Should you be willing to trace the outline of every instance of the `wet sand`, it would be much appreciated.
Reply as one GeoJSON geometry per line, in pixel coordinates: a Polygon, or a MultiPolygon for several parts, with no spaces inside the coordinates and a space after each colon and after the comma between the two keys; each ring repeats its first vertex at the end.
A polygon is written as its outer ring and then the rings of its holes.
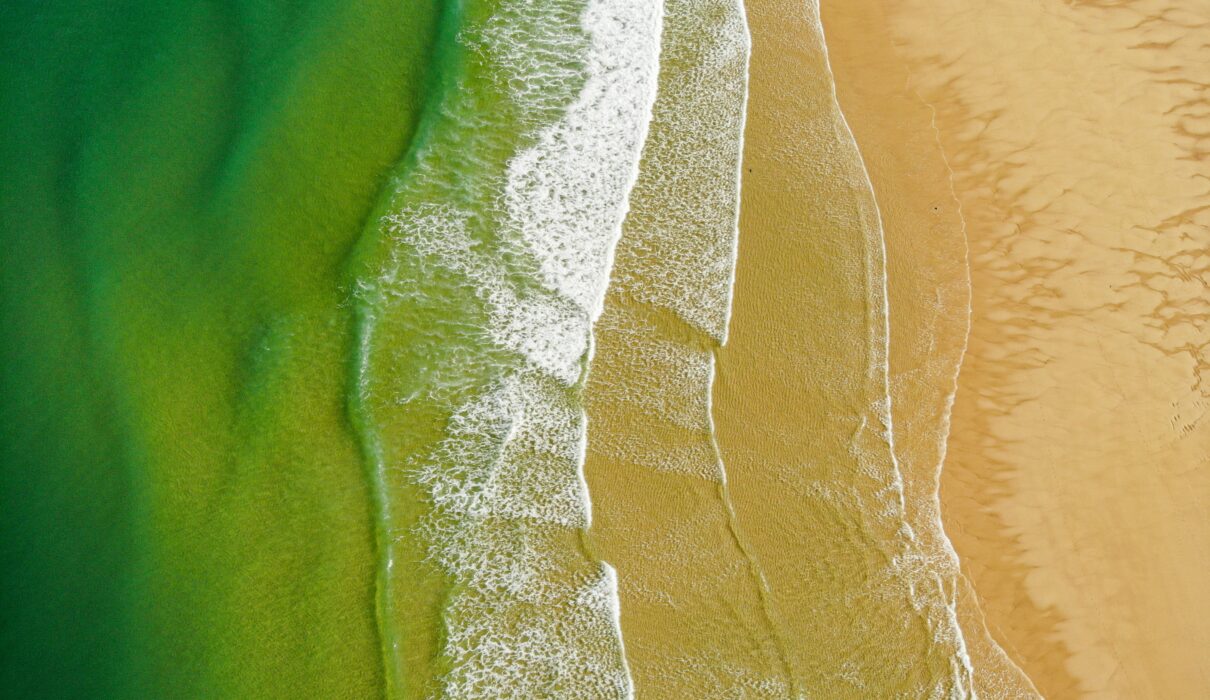
{"type": "MultiPolygon", "coordinates": [[[[911,526],[918,533],[933,565],[947,575],[956,575],[958,562],[941,527],[938,488],[959,369],[966,347],[970,307],[968,256],[962,213],[933,121],[933,110],[909,89],[907,70],[894,48],[881,3],[873,0],[824,1],[821,10],[838,99],[858,144],[873,185],[886,237],[890,331],[890,381],[897,456],[903,474],[906,501],[916,506],[909,511],[911,526]]],[[[989,636],[968,579],[958,578],[958,613],[975,672],[975,688],[980,698],[1019,698],[1036,696],[1036,689],[989,636]]]]}
{"type": "Polygon", "coordinates": [[[759,577],[737,535],[727,501],[724,477],[710,430],[709,402],[714,350],[724,336],[739,192],[736,180],[742,125],[747,43],[740,7],[736,0],[671,0],[665,7],[659,92],[639,174],[618,246],[603,314],[594,327],[595,347],[585,397],[589,423],[585,473],[594,507],[590,542],[617,571],[622,630],[636,694],[642,698],[786,698],[789,693],[784,666],[762,596],[759,577]]]}
{"type": "Polygon", "coordinates": [[[605,312],[594,330],[597,344],[588,389],[589,440],[585,471],[593,501],[592,540],[599,556],[617,569],[622,628],[636,696],[646,698],[783,698],[788,686],[775,634],[763,607],[757,572],[746,558],[728,512],[723,483],[711,475],[717,468],[705,414],[706,382],[686,382],[681,392],[670,388],[696,360],[710,358],[702,339],[669,314],[660,314],[615,290],[607,296],[605,312]],[[700,416],[697,427],[679,417],[700,416]]]}
{"type": "MultiPolygon", "coordinates": [[[[962,369],[942,481],[942,515],[993,635],[1048,698],[1186,698],[1210,693],[1208,602],[1210,527],[1205,511],[1210,495],[1210,399],[1210,332],[1206,286],[1210,281],[1210,171],[1207,112],[1210,84],[1209,13],[1158,2],[1039,4],[909,0],[879,10],[874,2],[832,3],[826,16],[839,74],[854,84],[840,93],[866,155],[891,139],[892,131],[871,102],[862,103],[855,84],[874,67],[855,49],[875,32],[889,33],[906,73],[904,86],[936,111],[937,136],[950,167],[969,239],[973,296],[971,336],[962,369]]],[[[877,190],[883,198],[895,168],[872,168],[877,190]]]]}
{"type": "Polygon", "coordinates": [[[738,263],[730,341],[719,350],[714,414],[738,524],[765,583],[796,693],[822,698],[960,696],[968,681],[960,661],[962,643],[943,606],[950,583],[931,573],[918,546],[905,537],[897,471],[887,434],[886,351],[882,245],[877,209],[859,155],[836,104],[814,3],[763,1],[746,6],[753,39],[738,263]]]}

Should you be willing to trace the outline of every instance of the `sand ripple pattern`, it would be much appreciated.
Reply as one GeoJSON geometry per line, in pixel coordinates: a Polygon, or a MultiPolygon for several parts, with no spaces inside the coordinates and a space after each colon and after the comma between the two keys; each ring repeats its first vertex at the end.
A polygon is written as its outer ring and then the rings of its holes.
{"type": "Polygon", "coordinates": [[[971,246],[973,325],[955,410],[946,478],[956,501],[979,502],[980,509],[953,509],[955,545],[971,570],[991,628],[1046,695],[1068,697],[1195,697],[1210,688],[1201,652],[1210,642],[1202,614],[1177,601],[1199,601],[1208,582],[1203,562],[1210,536],[1197,513],[1210,495],[1206,455],[1210,448],[1210,301],[1210,8],[1203,2],[1077,0],[1039,3],[909,0],[890,13],[897,43],[913,70],[913,88],[936,109],[939,130],[966,218],[971,246]]]}

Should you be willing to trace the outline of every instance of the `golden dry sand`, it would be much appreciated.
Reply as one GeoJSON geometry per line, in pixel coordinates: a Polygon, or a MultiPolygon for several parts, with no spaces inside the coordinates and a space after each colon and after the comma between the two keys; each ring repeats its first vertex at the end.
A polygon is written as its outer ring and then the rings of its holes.
{"type": "MultiPolygon", "coordinates": [[[[1210,424],[1205,419],[1210,393],[1210,252],[1210,8],[1203,3],[904,0],[884,5],[884,18],[873,2],[835,3],[830,38],[839,47],[864,41],[858,32],[889,32],[908,75],[907,88],[936,110],[936,127],[965,220],[971,250],[973,319],[942,480],[943,517],[994,636],[1049,698],[1194,698],[1210,696],[1206,651],[1210,648],[1210,424]]],[[[853,97],[853,120],[867,153],[889,137],[870,104],[853,97]]],[[[870,76],[860,54],[837,49],[849,81],[870,76]]]]}

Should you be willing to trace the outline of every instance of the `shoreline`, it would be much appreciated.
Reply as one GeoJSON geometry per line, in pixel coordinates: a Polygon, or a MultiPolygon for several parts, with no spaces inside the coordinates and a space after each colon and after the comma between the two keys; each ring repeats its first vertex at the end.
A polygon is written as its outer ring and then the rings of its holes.
{"type": "Polygon", "coordinates": [[[769,584],[772,614],[787,629],[787,656],[794,687],[873,696],[889,694],[961,694],[967,685],[960,632],[950,620],[937,579],[915,565],[919,549],[904,527],[904,508],[888,416],[885,271],[878,209],[859,153],[838,107],[815,3],[770,2],[748,8],[753,45],[749,87],[751,108],[746,133],[740,244],[730,339],[719,351],[714,414],[738,524],[769,584]]]}
{"type": "MultiPolygon", "coordinates": [[[[933,124],[965,218],[970,247],[972,294],[971,334],[959,381],[941,484],[941,514],[994,636],[1047,697],[1194,697],[1210,689],[1210,674],[1197,654],[1210,643],[1203,591],[1210,583],[1210,529],[1197,514],[1210,495],[1210,475],[1204,467],[1210,434],[1205,421],[1208,334],[1205,326],[1207,196],[1199,182],[1210,174],[1198,137],[1185,126],[1207,102],[1197,91],[1205,53],[1184,20],[1156,7],[1065,7],[1046,12],[996,0],[974,12],[951,0],[911,0],[889,9],[871,2],[839,3],[827,13],[841,23],[865,13],[861,28],[829,37],[855,46],[849,61],[851,96],[876,81],[855,47],[877,26],[908,91],[933,110],[933,124]]],[[[857,109],[856,120],[875,125],[879,117],[870,107],[857,109]]]]}
{"type": "Polygon", "coordinates": [[[594,350],[585,397],[589,425],[585,469],[596,514],[588,537],[602,558],[617,569],[621,627],[638,697],[711,697],[721,693],[774,700],[785,696],[776,636],[763,609],[759,579],[734,532],[726,497],[726,473],[718,454],[710,410],[714,370],[713,349],[725,339],[733,286],[748,37],[739,0],[670,0],[665,13],[659,95],[601,316],[594,328],[594,350]]]}
{"type": "Polygon", "coordinates": [[[863,154],[882,216],[888,255],[891,405],[898,438],[897,454],[904,476],[911,526],[921,537],[928,556],[941,573],[955,581],[950,601],[963,632],[973,668],[974,686],[981,697],[1038,695],[1028,678],[989,636],[977,600],[960,568],[960,559],[944,528],[940,487],[953,407],[971,324],[969,250],[961,207],[952,183],[952,172],[936,134],[932,109],[908,89],[908,73],[895,52],[878,3],[856,0],[844,3],[822,2],[822,12],[840,106],[863,154]]]}

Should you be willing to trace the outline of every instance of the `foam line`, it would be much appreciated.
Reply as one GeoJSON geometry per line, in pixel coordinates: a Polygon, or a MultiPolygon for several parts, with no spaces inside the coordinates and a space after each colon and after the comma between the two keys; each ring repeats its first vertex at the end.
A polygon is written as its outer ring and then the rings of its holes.
{"type": "Polygon", "coordinates": [[[477,281],[489,308],[489,337],[524,360],[521,367],[506,371],[497,387],[461,406],[442,454],[417,477],[434,494],[436,514],[426,522],[435,559],[461,583],[446,612],[447,652],[455,666],[444,687],[451,698],[491,697],[504,687],[518,697],[542,696],[554,677],[564,698],[632,697],[633,691],[621,641],[615,574],[602,563],[593,574],[576,565],[558,563],[572,554],[560,548],[566,531],[587,528],[592,514],[583,473],[585,441],[584,413],[574,400],[586,356],[591,356],[590,329],[602,308],[604,290],[651,113],[658,62],[661,5],[644,0],[589,0],[579,20],[589,45],[581,58],[584,83],[561,117],[537,132],[534,144],[509,160],[502,196],[505,219],[499,232],[507,247],[535,262],[538,288],[514,286],[492,258],[476,260],[464,246],[442,261],[477,281]],[[465,465],[466,478],[451,481],[450,465],[465,465]]]}
{"type": "MultiPolygon", "coordinates": [[[[889,453],[894,472],[894,484],[900,507],[900,515],[909,540],[909,548],[917,548],[919,544],[906,519],[907,507],[904,491],[903,476],[895,447],[890,379],[890,311],[886,262],[887,255],[885,230],[882,216],[868,169],[835,91],[835,75],[832,71],[823,24],[819,17],[819,0],[808,0],[813,10],[811,19],[820,36],[825,66],[828,73],[832,100],[846,139],[850,142],[874,208],[880,258],[878,263],[881,273],[878,286],[883,318],[881,355],[878,370],[881,376],[884,397],[879,412],[884,424],[889,453]]],[[[954,675],[955,690],[962,697],[977,699],[973,683],[973,666],[968,653],[964,633],[955,616],[952,600],[941,600],[945,613],[942,618],[948,623],[948,636],[954,641],[960,672],[954,675]]],[[[937,578],[937,596],[945,597],[945,585],[937,578]]],[[[931,601],[925,601],[922,605],[913,594],[913,602],[920,608],[929,608],[931,601]]],[[[946,538],[942,530],[941,537],[946,538]]]]}
{"type": "MultiPolygon", "coordinates": [[[[939,450],[938,462],[934,470],[934,482],[932,491],[934,499],[935,526],[957,576],[968,586],[973,586],[962,571],[959,556],[945,530],[941,515],[940,483],[942,471],[948,452],[948,443],[952,425],[952,416],[960,381],[960,376],[967,356],[973,319],[973,285],[970,244],[965,215],[954,184],[954,171],[945,152],[936,120],[937,113],[935,106],[927,102],[913,89],[911,94],[930,110],[930,127],[933,131],[936,144],[947,174],[947,183],[950,195],[956,206],[963,245],[963,268],[965,276],[965,325],[962,344],[952,377],[941,418],[941,429],[938,436],[939,450]]],[[[993,638],[984,621],[983,612],[976,597],[972,595],[972,602],[978,613],[985,637],[994,651],[1008,667],[1016,671],[1018,675],[1039,698],[1041,693],[1028,675],[993,638]]]]}
{"type": "MultiPolygon", "coordinates": [[[[585,417],[580,401],[592,323],[598,315],[654,99],[663,5],[647,0],[505,0],[485,4],[492,13],[464,12],[468,22],[458,31],[460,70],[434,117],[430,137],[383,214],[375,277],[357,285],[364,316],[359,382],[360,414],[404,426],[415,416],[439,416],[444,431],[422,448],[372,425],[362,431],[366,447],[392,446],[377,465],[386,523],[394,512],[421,511],[406,530],[386,526],[393,547],[423,548],[428,564],[449,579],[440,611],[441,677],[428,679],[444,696],[469,699],[498,697],[631,698],[633,691],[620,634],[616,576],[609,566],[592,558],[581,537],[592,516],[583,474],[585,417]],[[395,366],[401,350],[376,339],[400,334],[410,341],[408,366],[395,366]]],[[[389,623],[415,611],[391,609],[394,576],[388,563],[381,614],[389,623]]],[[[398,645],[384,642],[397,667],[398,645]]]]}

